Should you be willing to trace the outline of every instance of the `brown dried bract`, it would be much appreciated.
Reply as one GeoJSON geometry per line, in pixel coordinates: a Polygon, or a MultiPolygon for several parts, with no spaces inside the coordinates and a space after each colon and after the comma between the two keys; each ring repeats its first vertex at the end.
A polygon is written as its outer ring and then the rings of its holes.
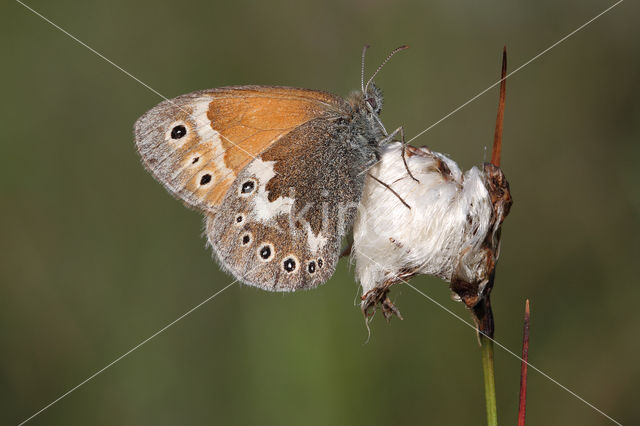
{"type": "Polygon", "coordinates": [[[493,338],[494,328],[490,300],[490,295],[493,285],[495,270],[499,254],[501,230],[501,226],[509,212],[513,201],[510,192],[508,181],[500,168],[490,163],[485,163],[484,170],[486,178],[485,183],[491,199],[493,210],[490,224],[493,231],[488,233],[483,243],[483,250],[485,251],[486,273],[473,282],[469,282],[457,273],[452,279],[450,288],[465,304],[472,312],[479,332],[493,338]]]}
{"type": "Polygon", "coordinates": [[[361,309],[364,316],[368,319],[373,317],[377,311],[379,306],[381,308],[384,318],[389,322],[393,316],[397,316],[401,321],[403,318],[400,312],[390,299],[388,294],[392,285],[408,280],[416,274],[407,271],[400,274],[397,279],[389,280],[380,287],[373,288],[361,297],[362,302],[361,309]]]}

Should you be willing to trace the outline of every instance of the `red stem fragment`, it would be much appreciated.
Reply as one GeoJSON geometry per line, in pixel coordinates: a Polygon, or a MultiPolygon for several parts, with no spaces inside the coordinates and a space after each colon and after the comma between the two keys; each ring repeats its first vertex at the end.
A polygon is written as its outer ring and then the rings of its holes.
{"type": "Polygon", "coordinates": [[[502,138],[503,128],[504,112],[506,92],[506,80],[507,60],[506,45],[503,49],[500,89],[499,103],[494,136],[494,140],[491,163],[497,167],[500,167],[501,154],[502,138]]]}
{"type": "Polygon", "coordinates": [[[529,304],[529,299],[526,300],[524,322],[522,356],[521,371],[520,390],[519,405],[518,422],[518,426],[525,426],[526,410],[527,370],[528,364],[529,334],[530,313],[529,304]]]}

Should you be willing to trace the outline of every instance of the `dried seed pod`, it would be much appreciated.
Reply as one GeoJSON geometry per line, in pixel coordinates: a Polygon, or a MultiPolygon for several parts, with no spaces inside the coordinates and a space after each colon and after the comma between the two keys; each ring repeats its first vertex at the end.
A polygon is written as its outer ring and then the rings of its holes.
{"type": "Polygon", "coordinates": [[[443,155],[425,148],[404,147],[399,143],[387,145],[382,153],[380,162],[370,170],[353,231],[354,239],[351,254],[356,266],[356,277],[363,289],[361,307],[365,316],[372,316],[379,304],[386,319],[399,312],[387,296],[390,286],[419,274],[425,274],[437,276],[449,282],[455,300],[463,301],[473,313],[478,330],[493,338],[493,319],[490,302],[490,295],[499,254],[501,226],[510,209],[512,202],[508,183],[500,167],[506,84],[506,46],[503,50],[499,101],[491,163],[485,163],[481,169],[474,167],[463,174],[455,162],[443,155]]]}
{"type": "Polygon", "coordinates": [[[468,307],[473,307],[481,295],[497,260],[500,226],[510,203],[508,186],[500,169],[487,164],[482,170],[475,167],[463,174],[455,162],[441,154],[422,148],[406,147],[405,161],[416,181],[408,173],[404,165],[401,143],[387,145],[382,153],[381,160],[370,172],[354,226],[352,258],[356,266],[356,276],[363,288],[362,310],[369,315],[379,303],[386,317],[397,312],[387,297],[389,286],[418,274],[425,274],[437,276],[451,283],[457,298],[464,300],[468,307]],[[378,182],[385,182],[393,191],[378,182]]]}

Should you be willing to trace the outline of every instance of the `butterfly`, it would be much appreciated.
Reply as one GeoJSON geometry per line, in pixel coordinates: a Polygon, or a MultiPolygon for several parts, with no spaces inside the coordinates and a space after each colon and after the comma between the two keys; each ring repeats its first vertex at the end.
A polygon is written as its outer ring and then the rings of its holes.
{"type": "MultiPolygon", "coordinates": [[[[383,100],[381,92],[371,81],[394,53],[407,47],[402,46],[392,52],[365,85],[363,77],[360,90],[345,99],[323,91],[273,86],[234,86],[194,92],[161,102],[138,119],[134,129],[136,147],[145,167],[169,192],[189,206],[202,212],[205,216],[207,240],[222,268],[246,284],[273,291],[292,291],[317,287],[328,280],[334,272],[339,259],[342,239],[351,228],[362,193],[366,172],[379,158],[379,148],[397,133],[388,134],[379,117],[383,100]]],[[[366,46],[362,56],[363,76],[366,46]]]]}

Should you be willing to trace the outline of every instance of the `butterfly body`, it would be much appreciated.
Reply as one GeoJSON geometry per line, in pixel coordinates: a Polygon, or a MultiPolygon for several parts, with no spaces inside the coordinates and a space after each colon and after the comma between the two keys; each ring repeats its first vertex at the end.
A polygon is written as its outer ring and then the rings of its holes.
{"type": "Polygon", "coordinates": [[[324,92],[283,87],[257,86],[230,87],[190,93],[161,103],[142,116],[135,124],[136,144],[145,166],[172,194],[205,214],[207,239],[222,267],[244,283],[273,291],[288,291],[315,287],[329,279],[339,259],[341,240],[352,224],[363,189],[366,171],[378,160],[380,143],[387,135],[378,118],[382,102],[380,91],[372,85],[365,95],[358,91],[346,100],[324,92]]]}

